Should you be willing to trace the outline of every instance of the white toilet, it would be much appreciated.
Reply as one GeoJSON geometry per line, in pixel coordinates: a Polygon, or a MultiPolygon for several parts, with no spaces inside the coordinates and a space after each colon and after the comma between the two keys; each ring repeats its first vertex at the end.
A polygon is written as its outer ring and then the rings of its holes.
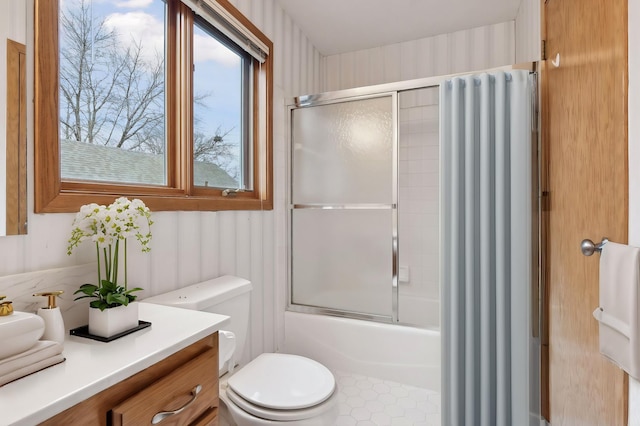
{"type": "Polygon", "coordinates": [[[147,302],[227,315],[231,318],[226,331],[219,331],[220,398],[237,426],[270,425],[286,423],[298,426],[334,426],[338,415],[337,388],[333,374],[323,365],[313,360],[300,356],[276,353],[261,354],[246,365],[234,368],[236,363],[241,359],[247,335],[249,319],[251,282],[231,275],[217,278],[143,300],[147,302]]]}

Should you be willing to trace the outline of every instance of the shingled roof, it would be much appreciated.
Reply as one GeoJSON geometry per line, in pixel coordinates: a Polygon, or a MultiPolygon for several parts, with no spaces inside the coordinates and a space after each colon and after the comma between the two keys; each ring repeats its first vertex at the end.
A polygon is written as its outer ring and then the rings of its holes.
{"type": "MultiPolygon", "coordinates": [[[[129,151],[118,148],[66,140],[61,140],[61,174],[64,178],[85,180],[100,177],[102,181],[156,185],[164,185],[164,156],[160,154],[153,154],[141,152],[129,151]]],[[[201,186],[228,188],[237,188],[239,183],[214,163],[194,162],[194,181],[201,186]]]]}

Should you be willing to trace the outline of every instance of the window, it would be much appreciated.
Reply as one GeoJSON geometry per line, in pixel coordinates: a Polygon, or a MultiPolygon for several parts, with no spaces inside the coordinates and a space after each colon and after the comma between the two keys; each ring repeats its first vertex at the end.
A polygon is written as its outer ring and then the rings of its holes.
{"type": "Polygon", "coordinates": [[[272,209],[272,73],[271,42],[226,0],[157,0],[108,2],[93,0],[36,0],[35,57],[35,212],[70,212],[89,202],[110,203],[116,194],[140,198],[153,210],[193,210],[272,209]]]}

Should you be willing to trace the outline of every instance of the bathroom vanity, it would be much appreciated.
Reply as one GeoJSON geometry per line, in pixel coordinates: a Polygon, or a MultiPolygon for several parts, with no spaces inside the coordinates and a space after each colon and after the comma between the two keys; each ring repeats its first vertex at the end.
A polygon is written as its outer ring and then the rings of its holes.
{"type": "Polygon", "coordinates": [[[144,303],[140,303],[140,319],[153,323],[150,327],[107,343],[76,336],[67,336],[64,345],[65,362],[0,387],[0,410],[3,414],[3,424],[14,425],[41,424],[47,425],[72,424],[112,425],[148,424],[157,413],[176,411],[185,406],[179,414],[171,415],[163,424],[171,423],[206,425],[217,424],[218,390],[218,345],[217,332],[228,320],[227,316],[144,303]]]}

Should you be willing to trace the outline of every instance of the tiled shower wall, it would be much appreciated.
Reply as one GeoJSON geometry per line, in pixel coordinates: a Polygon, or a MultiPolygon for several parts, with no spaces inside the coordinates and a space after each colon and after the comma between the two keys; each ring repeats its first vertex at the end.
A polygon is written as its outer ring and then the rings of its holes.
{"type": "Polygon", "coordinates": [[[438,87],[409,90],[399,94],[399,166],[398,219],[400,280],[399,285],[399,321],[426,327],[439,327],[439,124],[438,87]]]}

